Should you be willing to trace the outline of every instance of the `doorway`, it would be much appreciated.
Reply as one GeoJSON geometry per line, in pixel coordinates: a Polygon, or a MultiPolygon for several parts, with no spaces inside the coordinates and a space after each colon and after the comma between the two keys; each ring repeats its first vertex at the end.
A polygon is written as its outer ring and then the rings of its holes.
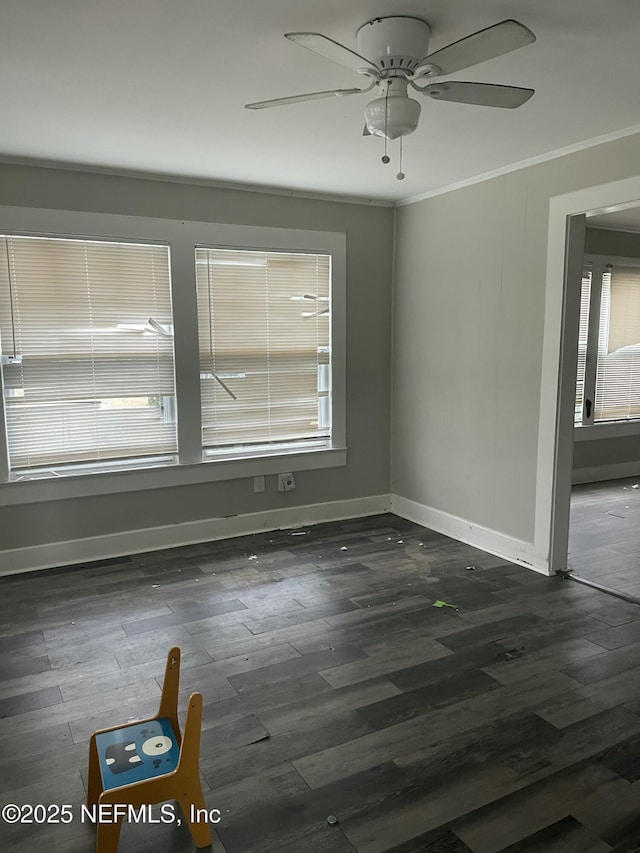
{"type": "Polygon", "coordinates": [[[621,592],[640,593],[640,540],[638,522],[640,518],[640,304],[640,206],[608,213],[586,215],[584,265],[582,273],[579,318],[575,419],[568,566],[576,574],[621,592]]]}
{"type": "MultiPolygon", "coordinates": [[[[615,218],[637,216],[640,224],[640,177],[590,188],[554,198],[550,204],[544,351],[538,461],[538,487],[536,501],[536,550],[546,547],[549,573],[565,569],[587,552],[595,540],[591,536],[591,544],[585,537],[583,550],[574,538],[569,556],[571,503],[574,477],[574,429],[576,409],[576,379],[578,364],[579,321],[584,258],[588,228],[610,224],[615,228],[615,218]]],[[[617,558],[635,568],[637,546],[616,527],[615,516],[605,512],[613,522],[608,555],[614,562],[617,558]],[[618,550],[623,540],[629,548],[629,559],[618,550]]],[[[630,499],[621,506],[631,508],[636,497],[636,473],[640,475],[640,465],[627,471],[634,481],[628,484],[616,479],[610,487],[613,508],[619,503],[620,494],[630,499]]],[[[582,506],[604,501],[608,490],[601,482],[592,485],[592,495],[584,482],[576,487],[574,504],[578,513],[579,498],[583,497],[582,506]]],[[[589,525],[585,511],[575,516],[575,535],[589,525]]],[[[576,449],[576,457],[585,457],[585,451],[576,449]]],[[[629,511],[629,526],[637,527],[629,511]]],[[[607,518],[599,525],[605,531],[607,518]]],[[[592,552],[592,563],[599,562],[592,552]]],[[[625,473],[617,468],[615,476],[625,473]]],[[[640,245],[640,228],[636,239],[640,245]]],[[[640,431],[637,442],[640,446],[640,431]]]]}

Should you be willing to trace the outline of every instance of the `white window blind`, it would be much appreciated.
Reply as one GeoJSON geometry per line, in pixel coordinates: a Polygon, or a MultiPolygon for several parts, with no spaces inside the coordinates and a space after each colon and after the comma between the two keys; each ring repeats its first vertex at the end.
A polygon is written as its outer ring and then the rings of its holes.
{"type": "Polygon", "coordinates": [[[615,266],[611,273],[605,273],[602,278],[601,310],[596,380],[595,421],[630,419],[640,417],[640,268],[615,266]]]}
{"type": "Polygon", "coordinates": [[[585,271],[582,278],[579,324],[577,370],[576,388],[575,417],[576,423],[581,423],[584,399],[585,372],[588,336],[590,295],[591,289],[591,271],[585,271]]]}
{"type": "Polygon", "coordinates": [[[0,236],[0,327],[10,463],[13,470],[80,462],[85,463],[171,454],[176,451],[174,364],[168,247],[164,246],[37,237],[0,236]]]}
{"type": "Polygon", "coordinates": [[[265,446],[285,446],[330,439],[330,304],[331,260],[329,255],[316,254],[197,248],[196,256],[201,383],[203,447],[216,450],[265,446]]]}

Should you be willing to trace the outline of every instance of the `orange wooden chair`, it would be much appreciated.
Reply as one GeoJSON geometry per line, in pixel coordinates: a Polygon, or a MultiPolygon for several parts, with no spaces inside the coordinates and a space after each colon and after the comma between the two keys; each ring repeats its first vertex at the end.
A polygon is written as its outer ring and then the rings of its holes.
{"type": "Polygon", "coordinates": [[[180,648],[174,647],[168,653],[159,711],[153,718],[95,731],[90,737],[87,804],[90,809],[96,808],[98,813],[96,853],[117,853],[123,815],[121,809],[112,809],[115,804],[122,804],[135,809],[168,800],[177,800],[197,847],[206,847],[212,844],[210,828],[204,817],[207,813],[199,776],[199,756],[202,710],[202,695],[194,692],[189,699],[183,736],[180,730],[177,713],[180,666],[180,648]],[[100,815],[107,818],[100,822],[100,815]]]}

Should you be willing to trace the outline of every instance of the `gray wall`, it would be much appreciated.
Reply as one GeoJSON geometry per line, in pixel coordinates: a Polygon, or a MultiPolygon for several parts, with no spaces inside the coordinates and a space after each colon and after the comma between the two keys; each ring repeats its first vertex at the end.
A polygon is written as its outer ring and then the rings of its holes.
{"type": "Polygon", "coordinates": [[[636,135],[552,160],[403,207],[398,208],[394,310],[394,375],[392,439],[392,491],[410,500],[517,539],[533,542],[545,300],[549,201],[552,196],[638,174],[640,159],[640,136],[636,135]]]}
{"type": "MultiPolygon", "coordinates": [[[[574,442],[573,461],[574,477],[582,482],[587,482],[594,478],[609,477],[613,470],[608,466],[618,466],[637,465],[640,469],[640,435],[574,442]],[[608,470],[598,474],[597,469],[607,466],[608,470]]],[[[585,253],[627,257],[640,257],[640,233],[617,231],[598,228],[587,228],[585,238],[585,253]]],[[[624,468],[619,468],[620,472],[624,477],[624,468]]]]}
{"type": "Polygon", "coordinates": [[[296,473],[296,491],[284,494],[276,492],[275,477],[267,477],[267,492],[254,495],[251,480],[245,479],[6,507],[2,508],[0,550],[264,510],[383,494],[389,492],[390,414],[390,326],[393,213],[391,208],[321,201],[179,183],[13,165],[0,165],[0,204],[251,225],[347,232],[347,467],[296,473]]]}
{"type": "Polygon", "coordinates": [[[585,253],[601,254],[625,257],[640,257],[640,232],[628,232],[598,228],[587,227],[585,235],[585,253]]]}
{"type": "Polygon", "coordinates": [[[640,435],[636,435],[574,442],[573,466],[575,482],[591,482],[609,478],[631,476],[640,472],[640,435]]]}

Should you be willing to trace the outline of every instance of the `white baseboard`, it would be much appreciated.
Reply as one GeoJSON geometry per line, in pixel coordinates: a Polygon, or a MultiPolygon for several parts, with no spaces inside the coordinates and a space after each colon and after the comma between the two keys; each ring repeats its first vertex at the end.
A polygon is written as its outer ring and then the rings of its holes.
{"type": "Polygon", "coordinates": [[[390,511],[404,518],[505,559],[547,575],[548,565],[534,554],[532,543],[517,539],[397,495],[382,494],[374,496],[287,508],[129,531],[0,551],[0,576],[119,557],[139,553],[287,528],[379,514],[390,511]]]}
{"type": "Polygon", "coordinates": [[[374,496],[273,510],[116,533],[106,535],[0,551],[0,576],[117,557],[138,553],[280,529],[379,514],[389,511],[390,495],[385,494],[374,496]]]}
{"type": "Polygon", "coordinates": [[[586,467],[574,469],[572,479],[573,484],[580,484],[591,483],[637,476],[640,477],[640,460],[621,463],[586,467]]]}
{"type": "Polygon", "coordinates": [[[428,528],[485,551],[506,560],[547,575],[549,574],[548,562],[535,553],[533,544],[465,520],[453,515],[394,494],[392,494],[390,504],[391,512],[428,528]]]}

